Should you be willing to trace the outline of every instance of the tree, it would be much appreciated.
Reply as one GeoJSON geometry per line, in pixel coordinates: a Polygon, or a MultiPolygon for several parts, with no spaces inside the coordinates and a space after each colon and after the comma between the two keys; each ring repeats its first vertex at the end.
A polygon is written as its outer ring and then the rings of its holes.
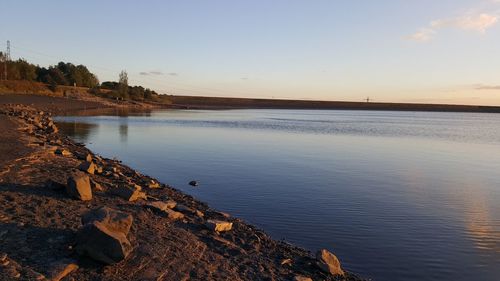
{"type": "Polygon", "coordinates": [[[124,99],[128,99],[128,75],[126,71],[124,70],[122,70],[119,75],[118,89],[118,93],[120,97],[124,99]]]}

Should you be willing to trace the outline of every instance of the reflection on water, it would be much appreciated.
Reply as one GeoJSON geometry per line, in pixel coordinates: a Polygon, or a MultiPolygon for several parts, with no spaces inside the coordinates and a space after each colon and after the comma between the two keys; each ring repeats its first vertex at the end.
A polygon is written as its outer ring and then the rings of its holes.
{"type": "Polygon", "coordinates": [[[122,143],[127,142],[128,132],[128,117],[126,116],[122,116],[120,117],[119,126],[119,130],[120,140],[122,143]]]}
{"type": "Polygon", "coordinates": [[[88,142],[89,136],[91,133],[96,131],[99,125],[90,123],[68,122],[60,122],[62,123],[58,123],[58,127],[66,134],[73,137],[73,138],[77,139],[81,142],[84,143],[88,142]]]}
{"type": "Polygon", "coordinates": [[[348,269],[377,280],[500,280],[500,175],[500,115],[480,114],[347,111],[267,110],[233,110],[229,111],[156,111],[149,114],[134,113],[129,116],[63,117],[60,128],[78,141],[85,142],[93,150],[107,157],[118,157],[127,164],[197,197],[213,206],[243,218],[263,228],[275,238],[282,238],[312,250],[325,247],[336,253],[348,269]],[[193,179],[201,181],[201,187],[194,189],[186,184],[193,179]]]}

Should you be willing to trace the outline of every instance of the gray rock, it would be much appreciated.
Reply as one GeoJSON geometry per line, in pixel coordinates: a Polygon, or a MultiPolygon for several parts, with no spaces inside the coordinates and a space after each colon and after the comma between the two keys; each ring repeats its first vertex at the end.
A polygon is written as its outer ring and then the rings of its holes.
{"type": "Polygon", "coordinates": [[[344,271],[341,268],[340,262],[336,256],[327,250],[325,249],[321,249],[323,250],[319,250],[316,254],[317,263],[318,267],[324,271],[333,275],[344,275],[344,271]]]}
{"type": "Polygon", "coordinates": [[[67,180],[66,190],[67,194],[74,198],[84,201],[92,200],[92,192],[89,177],[83,173],[79,171],[75,171],[67,180]]]}
{"type": "Polygon", "coordinates": [[[127,238],[133,219],[131,215],[106,207],[103,207],[90,211],[82,217],[83,227],[78,231],[76,239],[77,241],[76,250],[78,254],[88,256],[95,260],[108,264],[112,264],[125,259],[132,250],[132,246],[127,238]]]}

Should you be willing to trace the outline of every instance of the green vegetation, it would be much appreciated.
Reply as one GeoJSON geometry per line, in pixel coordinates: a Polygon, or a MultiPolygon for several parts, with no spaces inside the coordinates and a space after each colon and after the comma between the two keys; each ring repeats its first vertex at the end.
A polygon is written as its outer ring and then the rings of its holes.
{"type": "MultiPolygon", "coordinates": [[[[171,104],[168,96],[159,94],[152,90],[139,86],[128,86],[128,74],[124,70],[120,72],[118,82],[111,81],[107,81],[100,84],[97,76],[89,71],[85,65],[75,65],[71,63],[60,62],[56,65],[50,66],[47,68],[32,64],[23,59],[17,59],[19,60],[3,62],[7,65],[7,80],[38,82],[47,84],[52,93],[56,91],[58,86],[72,86],[89,88],[89,93],[103,97],[118,100],[146,101],[171,104]]],[[[0,67],[0,79],[5,80],[4,73],[5,66],[3,63],[0,67]]],[[[5,61],[4,53],[0,52],[0,61],[5,61]]]]}
{"type": "MultiPolygon", "coordinates": [[[[52,85],[74,86],[91,88],[99,85],[99,82],[96,76],[92,73],[83,65],[75,65],[68,63],[61,62],[54,66],[50,66],[47,68],[32,64],[23,59],[19,59],[15,61],[7,61],[7,80],[23,80],[40,82],[52,85]]],[[[0,52],[0,57],[3,58],[4,54],[0,52]]]]}

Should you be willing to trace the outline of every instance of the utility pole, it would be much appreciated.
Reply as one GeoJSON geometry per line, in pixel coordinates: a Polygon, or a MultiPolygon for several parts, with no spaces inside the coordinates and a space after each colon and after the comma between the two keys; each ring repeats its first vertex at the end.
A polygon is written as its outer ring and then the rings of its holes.
{"type": "Polygon", "coordinates": [[[6,65],[5,54],[1,53],[0,58],[0,63],[1,67],[0,74],[1,74],[0,76],[0,80],[2,80],[6,79],[5,74],[6,67],[5,67],[6,65]]]}
{"type": "Polygon", "coordinates": [[[4,72],[3,79],[6,80],[8,79],[8,73],[7,68],[8,62],[9,62],[11,58],[10,53],[10,42],[11,41],[7,40],[7,48],[5,53],[1,58],[4,67],[3,72],[4,72]]]}
{"type": "Polygon", "coordinates": [[[9,61],[11,60],[10,52],[11,52],[10,44],[10,40],[7,40],[7,45],[6,56],[6,60],[9,61]]]}

